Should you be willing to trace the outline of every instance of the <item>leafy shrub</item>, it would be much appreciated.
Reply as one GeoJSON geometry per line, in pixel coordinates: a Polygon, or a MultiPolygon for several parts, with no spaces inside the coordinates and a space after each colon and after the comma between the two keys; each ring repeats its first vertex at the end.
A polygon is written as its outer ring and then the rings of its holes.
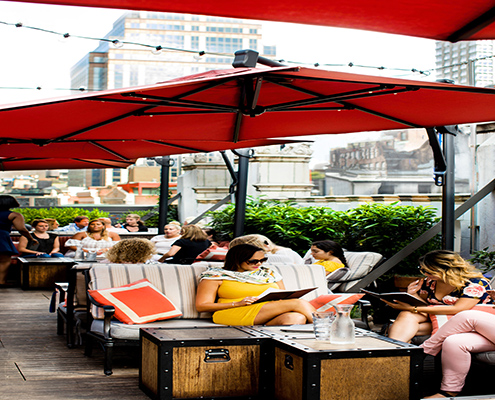
{"type": "Polygon", "coordinates": [[[53,218],[57,220],[61,226],[65,226],[73,222],[74,218],[81,215],[87,216],[90,220],[109,216],[109,212],[102,211],[95,209],[91,211],[85,209],[69,207],[65,207],[63,208],[48,208],[50,209],[43,208],[39,209],[29,208],[19,208],[11,210],[21,213],[24,217],[26,222],[29,223],[36,219],[53,218]]]}
{"type": "MultiPolygon", "coordinates": [[[[259,233],[268,237],[275,243],[281,246],[290,247],[302,255],[306,253],[313,241],[329,239],[336,241],[349,251],[375,251],[389,258],[438,222],[435,208],[420,206],[406,206],[395,204],[369,203],[347,211],[336,211],[326,207],[298,207],[293,203],[250,199],[246,205],[245,222],[245,234],[259,233]]],[[[210,213],[213,220],[211,224],[223,239],[232,239],[235,206],[231,204],[222,210],[210,213]]],[[[440,240],[437,236],[415,252],[393,269],[394,273],[407,275],[417,273],[417,258],[424,253],[440,247],[440,240]]]]}
{"type": "Polygon", "coordinates": [[[467,260],[474,264],[477,264],[479,270],[485,273],[489,272],[495,269],[495,251],[488,251],[488,246],[482,250],[477,251],[472,254],[472,258],[467,260]]]}

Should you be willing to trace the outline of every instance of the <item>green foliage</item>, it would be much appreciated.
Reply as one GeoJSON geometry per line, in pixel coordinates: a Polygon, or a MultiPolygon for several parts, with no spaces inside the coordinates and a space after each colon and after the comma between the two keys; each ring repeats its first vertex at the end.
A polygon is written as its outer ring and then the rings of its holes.
{"type": "Polygon", "coordinates": [[[44,208],[40,209],[28,208],[19,208],[11,210],[21,213],[24,217],[27,223],[31,223],[34,219],[53,218],[57,220],[61,226],[65,226],[73,222],[74,218],[81,215],[87,216],[90,220],[109,216],[109,212],[102,211],[95,209],[91,211],[79,208],[67,207],[62,208],[50,208],[48,209],[44,208]]]}
{"type": "MultiPolygon", "coordinates": [[[[250,199],[247,204],[245,218],[245,234],[259,233],[268,237],[276,244],[292,248],[303,256],[313,241],[329,239],[336,241],[349,251],[376,251],[389,258],[430,228],[438,221],[435,209],[421,206],[404,206],[395,204],[369,203],[347,211],[336,211],[326,207],[297,207],[295,203],[288,203],[250,199]]],[[[211,213],[213,220],[211,225],[223,238],[228,239],[232,237],[235,206],[231,204],[222,210],[211,213]]],[[[415,252],[393,269],[393,273],[407,275],[417,273],[417,258],[424,253],[440,247],[439,237],[436,237],[415,252]]]]}
{"type": "Polygon", "coordinates": [[[488,251],[488,246],[482,250],[477,251],[472,254],[472,258],[468,260],[472,263],[477,265],[479,270],[485,273],[491,271],[495,269],[495,251],[488,251]]]}

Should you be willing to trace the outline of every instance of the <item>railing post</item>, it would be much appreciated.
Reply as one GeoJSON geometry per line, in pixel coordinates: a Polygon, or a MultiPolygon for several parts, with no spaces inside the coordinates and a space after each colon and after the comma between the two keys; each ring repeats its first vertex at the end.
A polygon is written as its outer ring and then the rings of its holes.
{"type": "Polygon", "coordinates": [[[155,159],[161,166],[161,171],[159,203],[159,214],[158,233],[163,235],[164,231],[164,227],[167,223],[168,219],[168,206],[169,184],[169,169],[173,162],[170,158],[170,156],[164,156],[159,160],[155,159]]]}

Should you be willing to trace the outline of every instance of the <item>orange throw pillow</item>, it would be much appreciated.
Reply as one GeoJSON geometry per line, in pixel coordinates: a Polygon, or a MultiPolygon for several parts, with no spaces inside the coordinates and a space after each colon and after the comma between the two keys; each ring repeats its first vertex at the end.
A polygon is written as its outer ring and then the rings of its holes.
{"type": "Polygon", "coordinates": [[[216,245],[212,245],[196,257],[196,261],[204,260],[213,261],[224,261],[227,253],[228,251],[228,247],[220,247],[216,245]]]}
{"type": "Polygon", "coordinates": [[[168,319],[182,316],[182,312],[162,293],[146,279],[142,279],[133,283],[126,285],[120,287],[88,291],[91,296],[99,303],[103,305],[115,306],[115,317],[122,322],[129,324],[139,324],[168,319]]]}

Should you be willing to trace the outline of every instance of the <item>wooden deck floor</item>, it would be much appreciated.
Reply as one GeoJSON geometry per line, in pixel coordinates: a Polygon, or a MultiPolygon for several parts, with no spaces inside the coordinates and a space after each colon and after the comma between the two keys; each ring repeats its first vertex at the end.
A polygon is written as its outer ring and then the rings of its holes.
{"type": "Polygon", "coordinates": [[[65,336],[56,335],[56,314],[48,313],[51,291],[24,291],[19,288],[0,289],[0,400],[36,400],[123,399],[150,399],[138,388],[138,361],[123,354],[117,353],[114,358],[113,376],[103,375],[103,363],[102,352],[95,348],[92,357],[84,356],[82,346],[70,350],[65,343],[65,336]]]}

